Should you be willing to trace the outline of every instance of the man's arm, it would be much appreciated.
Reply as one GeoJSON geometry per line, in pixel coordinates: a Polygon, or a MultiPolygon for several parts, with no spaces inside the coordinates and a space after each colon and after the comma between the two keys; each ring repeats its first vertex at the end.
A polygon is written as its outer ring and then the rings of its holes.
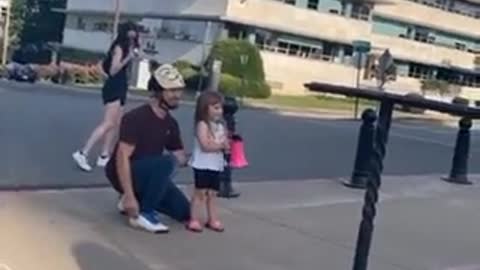
{"type": "Polygon", "coordinates": [[[119,178],[120,184],[123,190],[124,194],[123,204],[130,216],[137,216],[139,210],[138,204],[133,187],[131,172],[130,158],[136,146],[120,141],[117,151],[116,156],[116,161],[117,173],[119,178]]]}
{"type": "Polygon", "coordinates": [[[187,155],[184,149],[184,145],[182,140],[181,135],[180,129],[177,122],[174,119],[173,124],[172,128],[171,126],[171,131],[166,148],[167,150],[173,154],[177,161],[179,165],[179,166],[184,167],[188,165],[189,155],[187,155]]]}

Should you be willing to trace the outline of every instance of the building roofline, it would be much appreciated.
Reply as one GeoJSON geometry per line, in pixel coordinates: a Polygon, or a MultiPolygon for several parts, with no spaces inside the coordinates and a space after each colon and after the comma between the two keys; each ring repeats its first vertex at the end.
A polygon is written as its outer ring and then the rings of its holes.
{"type": "Polygon", "coordinates": [[[247,26],[255,27],[271,31],[282,32],[286,34],[302,36],[303,37],[315,39],[319,39],[335,43],[338,43],[346,45],[352,45],[353,40],[343,38],[339,37],[334,39],[318,35],[311,34],[304,31],[295,30],[291,28],[287,27],[282,27],[274,26],[267,24],[252,23],[247,21],[229,17],[222,17],[222,21],[225,22],[235,23],[247,26]]]}
{"type": "MultiPolygon", "coordinates": [[[[211,15],[182,14],[173,14],[153,12],[143,12],[139,13],[133,12],[122,12],[121,14],[125,16],[132,17],[146,18],[157,19],[180,19],[196,21],[204,21],[221,22],[221,16],[211,15]]],[[[69,9],[53,9],[53,11],[61,13],[77,15],[84,15],[86,14],[90,15],[103,16],[114,16],[114,11],[101,11],[91,10],[69,9]]]]}
{"type": "Polygon", "coordinates": [[[407,24],[413,24],[433,29],[433,30],[437,30],[445,32],[462,36],[467,38],[476,39],[480,39],[480,35],[477,35],[470,33],[465,32],[457,29],[451,28],[447,28],[436,25],[434,25],[425,21],[426,22],[418,22],[411,20],[403,18],[382,12],[377,11],[373,11],[373,16],[375,16],[396,21],[407,24]]]}

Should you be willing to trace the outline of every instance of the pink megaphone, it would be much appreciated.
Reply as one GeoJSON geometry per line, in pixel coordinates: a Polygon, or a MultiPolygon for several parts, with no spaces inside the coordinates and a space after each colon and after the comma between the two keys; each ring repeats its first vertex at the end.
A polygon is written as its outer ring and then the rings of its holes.
{"type": "Polygon", "coordinates": [[[243,168],[247,166],[248,166],[248,162],[246,159],[243,140],[240,136],[236,135],[234,135],[231,142],[231,153],[230,166],[237,169],[239,168],[243,168]]]}

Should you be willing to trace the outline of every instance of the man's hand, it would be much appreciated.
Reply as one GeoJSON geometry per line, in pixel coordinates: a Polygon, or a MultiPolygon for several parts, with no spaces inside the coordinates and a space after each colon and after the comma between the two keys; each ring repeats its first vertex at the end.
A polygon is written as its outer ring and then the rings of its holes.
{"type": "Polygon", "coordinates": [[[173,154],[177,160],[179,166],[181,167],[185,167],[189,164],[188,163],[190,157],[186,154],[184,150],[180,150],[173,152],[173,154]]]}
{"type": "Polygon", "coordinates": [[[226,139],[225,139],[223,143],[223,147],[225,152],[229,153],[230,151],[231,146],[230,145],[230,140],[226,139]]]}
{"type": "Polygon", "coordinates": [[[135,195],[125,195],[125,197],[123,199],[123,204],[124,208],[127,213],[129,217],[136,218],[139,214],[139,205],[135,195]]]}

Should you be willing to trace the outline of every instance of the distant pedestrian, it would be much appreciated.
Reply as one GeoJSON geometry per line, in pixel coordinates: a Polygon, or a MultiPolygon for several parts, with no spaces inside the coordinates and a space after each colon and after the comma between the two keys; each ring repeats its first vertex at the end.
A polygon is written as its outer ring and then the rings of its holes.
{"type": "Polygon", "coordinates": [[[207,215],[206,228],[222,233],[225,227],[219,220],[215,201],[220,185],[220,177],[225,165],[224,152],[229,151],[230,147],[226,129],[222,119],[223,111],[223,98],[218,92],[206,91],[201,94],[197,100],[195,115],[195,137],[193,153],[190,164],[193,168],[195,189],[191,202],[191,217],[190,221],[187,225],[187,229],[196,232],[201,232],[203,229],[199,219],[200,208],[206,205],[207,215]]]}
{"type": "Polygon", "coordinates": [[[97,160],[97,166],[101,167],[105,167],[109,159],[113,141],[115,137],[122,117],[128,89],[128,69],[133,59],[138,56],[139,40],[138,30],[135,24],[128,22],[119,26],[119,33],[109,50],[107,56],[102,65],[104,72],[108,75],[102,89],[102,97],[105,110],[103,120],[94,130],[84,146],[73,154],[73,158],[80,169],[88,172],[93,170],[88,161],[88,155],[95,144],[103,139],[103,145],[101,154],[97,160]]]}

